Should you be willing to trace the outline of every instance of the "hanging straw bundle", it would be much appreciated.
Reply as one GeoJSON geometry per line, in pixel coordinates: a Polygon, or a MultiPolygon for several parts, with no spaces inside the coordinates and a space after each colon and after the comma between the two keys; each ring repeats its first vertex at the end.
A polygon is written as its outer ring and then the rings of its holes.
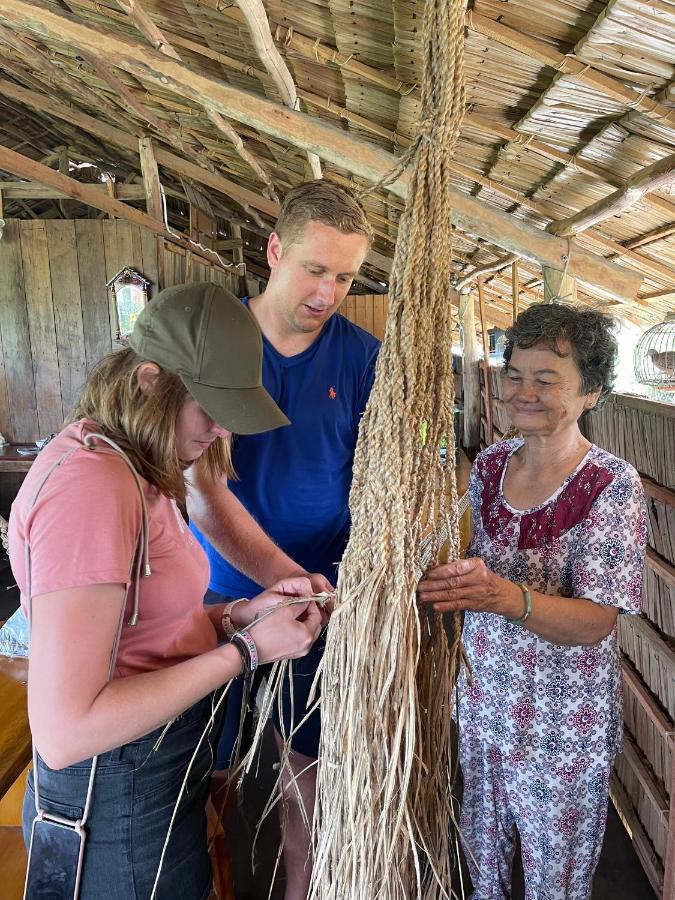
{"type": "MultiPolygon", "coordinates": [[[[451,205],[444,187],[450,183],[449,163],[459,131],[464,103],[462,62],[465,0],[427,0],[424,27],[425,47],[421,129],[408,157],[415,160],[404,214],[401,219],[390,290],[390,311],[371,397],[359,432],[350,502],[353,531],[340,569],[336,606],[329,630],[322,672],[322,728],[315,823],[312,900],[404,900],[449,897],[452,862],[450,827],[453,814],[451,793],[450,724],[453,693],[461,653],[458,619],[450,646],[439,614],[419,610],[416,600],[422,538],[429,527],[448,534],[450,558],[458,556],[459,538],[454,480],[451,265],[451,205]],[[439,443],[445,435],[449,440],[447,468],[440,465],[439,443]],[[441,489],[431,501],[435,484],[441,489]]],[[[436,536],[432,553],[437,558],[440,543],[436,536]]]]}

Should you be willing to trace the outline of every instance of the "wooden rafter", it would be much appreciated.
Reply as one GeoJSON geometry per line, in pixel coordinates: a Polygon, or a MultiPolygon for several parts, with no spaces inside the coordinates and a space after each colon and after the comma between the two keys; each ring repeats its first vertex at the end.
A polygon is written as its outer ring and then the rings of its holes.
{"type": "Polygon", "coordinates": [[[206,111],[210,120],[215,126],[234,146],[237,153],[251,168],[266,186],[264,194],[278,204],[279,198],[270,174],[256,155],[246,148],[239,134],[219,113],[207,107],[206,111]]]}
{"type": "Polygon", "coordinates": [[[513,29],[492,19],[474,12],[467,12],[465,25],[473,31],[498,42],[562,73],[608,97],[634,108],[639,107],[641,113],[648,117],[675,128],[675,109],[663,103],[637,93],[633,89],[622,82],[575,58],[573,54],[563,54],[550,44],[513,29]]]}
{"type": "MultiPolygon", "coordinates": [[[[263,65],[278,89],[283,103],[289,108],[295,110],[300,108],[295,83],[287,66],[276,47],[273,40],[265,8],[261,0],[236,0],[238,6],[245,18],[254,46],[263,65]]],[[[322,178],[321,166],[319,157],[315,152],[307,151],[307,158],[314,178],[322,178]]]]}
{"type": "Polygon", "coordinates": [[[19,54],[22,61],[28,64],[64,90],[70,95],[71,93],[95,109],[100,106],[100,98],[84,84],[71,76],[52,62],[30,42],[10,29],[0,25],[0,41],[8,45],[19,54]]]}
{"type": "Polygon", "coordinates": [[[146,38],[154,49],[180,61],[179,56],[162,32],[155,24],[138,0],[116,0],[117,4],[126,13],[137,28],[146,38]]]}
{"type": "MultiPolygon", "coordinates": [[[[124,149],[136,155],[138,151],[137,138],[121,129],[115,127],[37,92],[29,90],[0,78],[0,90],[4,95],[12,97],[30,107],[61,119],[81,129],[86,134],[95,135],[104,142],[124,149]]],[[[256,193],[218,174],[213,173],[159,147],[155,147],[155,154],[158,164],[174,172],[212,188],[229,197],[244,209],[250,205],[269,216],[276,216],[278,212],[277,205],[256,193]]]]}
{"type": "MultiPolygon", "coordinates": [[[[106,191],[100,191],[96,186],[82,183],[0,145],[0,170],[19,176],[55,189],[74,199],[114,216],[131,222],[148,230],[199,255],[199,251],[187,237],[167,230],[163,223],[149,215],[107,195],[106,191]]],[[[211,263],[215,262],[209,255],[204,256],[211,263]]]]}
{"type": "MultiPolygon", "coordinates": [[[[219,112],[238,121],[246,122],[264,133],[314,152],[370,181],[376,181],[389,173],[397,164],[396,157],[324,122],[319,122],[300,112],[280,108],[275,104],[189,69],[176,61],[121,37],[112,31],[96,29],[35,2],[24,0],[5,0],[0,15],[23,29],[65,41],[77,47],[98,53],[114,65],[164,88],[190,97],[200,104],[209,103],[219,112]]],[[[566,249],[566,244],[457,191],[452,191],[453,222],[460,230],[484,235],[509,250],[560,269],[566,249]]],[[[642,280],[639,275],[579,249],[570,260],[570,274],[619,299],[632,299],[642,280]]],[[[387,188],[397,196],[406,196],[408,177],[402,175],[387,188]]]]}
{"type": "Polygon", "coordinates": [[[675,182],[675,154],[671,154],[640,170],[631,177],[622,188],[571,216],[555,222],[547,229],[552,233],[562,236],[576,234],[620,213],[641,200],[644,195],[652,191],[662,189],[675,182]]]}

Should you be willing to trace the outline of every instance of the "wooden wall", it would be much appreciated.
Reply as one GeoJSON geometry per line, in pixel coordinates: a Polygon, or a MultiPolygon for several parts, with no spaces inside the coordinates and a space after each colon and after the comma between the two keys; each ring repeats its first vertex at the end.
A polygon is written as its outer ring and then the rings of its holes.
{"type": "Polygon", "coordinates": [[[389,299],[387,294],[380,295],[350,295],[346,297],[340,309],[341,313],[348,319],[371,333],[381,341],[384,336],[384,329],[388,311],[389,299]]]}
{"type": "Polygon", "coordinates": [[[0,431],[9,441],[28,442],[58,430],[75,402],[88,371],[104,355],[119,346],[115,342],[116,319],[105,283],[126,265],[138,270],[154,284],[150,295],[160,287],[197,280],[216,281],[236,290],[239,281],[220,269],[203,264],[197,257],[170,249],[149,232],[121,220],[7,220],[0,244],[0,431]],[[163,284],[159,285],[158,248],[162,254],[163,284]]]}

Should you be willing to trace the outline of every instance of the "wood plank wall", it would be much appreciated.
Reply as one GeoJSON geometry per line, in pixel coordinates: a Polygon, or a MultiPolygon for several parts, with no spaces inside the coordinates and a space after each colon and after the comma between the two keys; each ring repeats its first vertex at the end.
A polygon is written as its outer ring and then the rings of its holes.
{"type": "Polygon", "coordinates": [[[385,324],[388,312],[389,301],[388,294],[380,295],[350,295],[346,297],[340,309],[341,314],[354,323],[372,334],[380,340],[384,337],[385,324]]]}
{"type": "Polygon", "coordinates": [[[88,371],[107,353],[119,346],[115,341],[116,318],[106,283],[125,265],[136,269],[152,282],[151,295],[160,287],[198,280],[215,281],[237,291],[239,280],[219,268],[208,266],[188,253],[177,253],[166,245],[159,245],[153,234],[130,223],[114,220],[7,220],[0,244],[0,431],[9,441],[28,442],[58,430],[77,398],[88,371]],[[159,285],[158,245],[162,252],[163,285],[159,285]]]}

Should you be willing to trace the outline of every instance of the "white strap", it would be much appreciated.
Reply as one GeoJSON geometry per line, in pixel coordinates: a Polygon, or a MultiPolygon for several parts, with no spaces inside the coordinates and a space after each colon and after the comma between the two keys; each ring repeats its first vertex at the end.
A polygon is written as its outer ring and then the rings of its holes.
{"type": "MultiPolygon", "coordinates": [[[[104,435],[96,433],[87,435],[84,439],[86,449],[97,450],[95,441],[102,441],[110,447],[111,451],[123,459],[132,473],[140,496],[142,512],[141,528],[130,567],[130,587],[133,583],[134,595],[133,610],[127,625],[133,626],[137,623],[139,612],[140,578],[151,574],[148,555],[149,537],[147,506],[139,476],[126,454],[116,443],[104,435]]],[[[31,556],[29,542],[27,536],[24,545],[25,575],[25,593],[28,625],[30,634],[32,614],[31,556]]],[[[127,587],[111,651],[108,675],[108,682],[112,679],[118,653],[129,589],[127,587]]],[[[61,465],[75,452],[82,448],[76,447],[67,451],[52,464],[38,485],[28,510],[32,510],[50,476],[61,465]]],[[[83,815],[78,824],[83,827],[89,815],[92,800],[94,780],[99,756],[93,756],[83,815]]],[[[35,803],[37,816],[41,814],[40,805],[37,754],[34,742],[32,748],[35,803]]]]}

